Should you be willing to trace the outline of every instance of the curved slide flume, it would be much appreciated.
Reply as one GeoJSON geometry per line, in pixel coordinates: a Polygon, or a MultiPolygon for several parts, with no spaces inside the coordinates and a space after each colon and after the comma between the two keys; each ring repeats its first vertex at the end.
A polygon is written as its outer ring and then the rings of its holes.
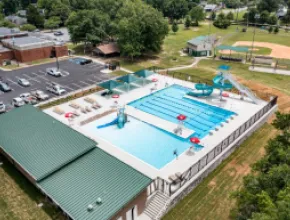
{"type": "Polygon", "coordinates": [[[118,123],[118,118],[117,118],[112,121],[108,123],[101,125],[97,126],[98,130],[99,129],[107,127],[114,125],[118,123]]]}

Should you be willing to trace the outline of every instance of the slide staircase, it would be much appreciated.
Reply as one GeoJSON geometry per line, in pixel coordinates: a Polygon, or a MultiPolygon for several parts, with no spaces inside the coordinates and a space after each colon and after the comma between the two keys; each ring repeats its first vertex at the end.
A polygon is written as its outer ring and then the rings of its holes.
{"type": "Polygon", "coordinates": [[[232,75],[224,73],[223,72],[223,77],[227,80],[237,89],[242,93],[246,95],[256,104],[258,104],[260,100],[260,99],[255,96],[255,94],[246,87],[236,81],[232,76],[232,75]]]}

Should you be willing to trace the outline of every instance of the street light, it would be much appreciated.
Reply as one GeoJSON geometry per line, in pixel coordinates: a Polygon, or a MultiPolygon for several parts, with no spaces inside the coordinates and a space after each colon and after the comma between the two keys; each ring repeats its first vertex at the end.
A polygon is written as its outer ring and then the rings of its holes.
{"type": "Polygon", "coordinates": [[[257,19],[261,18],[260,17],[259,13],[258,15],[257,13],[254,18],[255,18],[254,29],[252,43],[251,51],[250,58],[250,62],[252,59],[253,51],[254,47],[255,35],[256,31],[256,27],[257,19]]]}

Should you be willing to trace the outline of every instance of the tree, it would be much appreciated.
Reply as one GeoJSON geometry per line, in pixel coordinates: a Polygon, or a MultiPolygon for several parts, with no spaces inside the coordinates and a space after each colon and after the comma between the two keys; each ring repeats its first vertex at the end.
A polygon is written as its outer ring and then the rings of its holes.
{"type": "Polygon", "coordinates": [[[267,23],[271,25],[276,25],[278,21],[278,19],[276,15],[271,15],[269,18],[267,23]]]}
{"type": "Polygon", "coordinates": [[[260,0],[257,6],[257,7],[260,12],[266,11],[271,12],[277,11],[280,2],[276,0],[262,0],[261,2],[260,0]]]}
{"type": "Polygon", "coordinates": [[[288,25],[290,22],[290,11],[289,8],[286,14],[282,19],[285,24],[288,25]]]}
{"type": "Polygon", "coordinates": [[[80,10],[76,12],[72,12],[69,17],[66,23],[71,39],[73,43],[78,43],[83,41],[87,41],[92,43],[93,44],[97,44],[101,42],[107,37],[106,28],[108,25],[110,21],[108,15],[98,10],[94,9],[95,10],[80,10]]]}
{"type": "Polygon", "coordinates": [[[211,20],[214,21],[216,17],[216,12],[214,11],[212,11],[211,16],[211,20]]]}
{"type": "Polygon", "coordinates": [[[279,27],[277,26],[275,26],[274,31],[274,32],[276,35],[279,31],[279,27]]]}
{"type": "Polygon", "coordinates": [[[39,27],[43,27],[44,25],[44,17],[41,15],[40,14],[35,6],[31,5],[29,5],[27,9],[27,22],[34,25],[35,26],[39,28],[39,27]]]}
{"type": "Polygon", "coordinates": [[[60,2],[61,1],[56,1],[52,6],[51,10],[49,14],[49,17],[53,17],[55,16],[59,17],[61,22],[61,23],[59,24],[64,25],[69,16],[70,12],[70,10],[69,5],[66,5],[60,2]]]}
{"type": "Polygon", "coordinates": [[[137,56],[140,56],[142,53],[150,51],[156,52],[160,51],[163,41],[165,37],[168,33],[168,25],[167,21],[163,18],[162,14],[152,7],[145,3],[140,0],[133,1],[125,1],[124,6],[118,10],[117,17],[118,23],[117,28],[118,28],[117,32],[118,42],[121,50],[121,54],[129,57],[132,59],[137,56]]]}
{"type": "Polygon", "coordinates": [[[173,21],[174,19],[178,20],[182,18],[187,14],[189,9],[188,8],[188,4],[187,0],[167,0],[165,1],[164,12],[164,16],[168,17],[173,21]]]}
{"type": "Polygon", "coordinates": [[[269,33],[272,33],[273,31],[273,27],[271,25],[268,30],[269,33]]]}
{"type": "Polygon", "coordinates": [[[234,14],[230,11],[226,16],[227,19],[231,21],[234,19],[234,14]]]}
{"type": "Polygon", "coordinates": [[[214,26],[222,29],[227,29],[228,27],[228,25],[229,27],[231,23],[229,19],[228,20],[224,13],[220,13],[217,17],[217,18],[213,23],[214,26]]]}
{"type": "Polygon", "coordinates": [[[255,16],[260,12],[255,8],[250,8],[248,13],[245,14],[244,17],[246,21],[248,15],[249,22],[254,23],[256,23],[256,19],[255,16]]]}
{"type": "Polygon", "coordinates": [[[269,20],[270,15],[268,11],[265,10],[261,12],[259,22],[262,24],[267,23],[269,20]]]}
{"type": "Polygon", "coordinates": [[[194,21],[196,26],[200,25],[199,24],[199,21],[201,21],[205,19],[205,14],[203,8],[202,8],[199,6],[195,7],[190,11],[191,20],[192,19],[194,21]]]}
{"type": "Polygon", "coordinates": [[[56,17],[52,17],[50,18],[45,21],[44,26],[46,29],[50,29],[52,30],[59,27],[60,23],[61,23],[61,19],[60,18],[55,16],[56,17]]]}
{"type": "Polygon", "coordinates": [[[173,30],[174,34],[178,31],[179,28],[177,22],[175,21],[173,21],[172,28],[172,32],[173,30]]]}
{"type": "Polygon", "coordinates": [[[19,0],[2,0],[4,12],[5,15],[9,15],[14,14],[18,11],[19,7],[19,0]]]}
{"type": "Polygon", "coordinates": [[[21,26],[21,30],[23,31],[27,31],[31,32],[35,30],[36,28],[34,25],[30,24],[25,24],[21,26]]]}
{"type": "Polygon", "coordinates": [[[273,125],[277,129],[281,131],[279,133],[275,138],[270,140],[265,148],[266,152],[265,156],[255,164],[254,164],[252,173],[245,177],[243,183],[243,187],[237,191],[232,195],[237,199],[237,206],[233,213],[235,219],[268,220],[274,220],[289,219],[290,213],[290,189],[289,185],[290,179],[290,135],[289,131],[290,127],[290,114],[285,114],[277,113],[273,125]]]}
{"type": "Polygon", "coordinates": [[[186,29],[190,29],[189,28],[191,24],[191,19],[189,15],[187,15],[185,19],[185,21],[184,25],[186,29]]]}

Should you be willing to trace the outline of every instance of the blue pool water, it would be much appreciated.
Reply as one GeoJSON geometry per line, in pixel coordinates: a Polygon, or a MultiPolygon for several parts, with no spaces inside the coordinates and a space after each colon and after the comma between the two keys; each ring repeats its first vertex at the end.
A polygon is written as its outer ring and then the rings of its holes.
{"type": "Polygon", "coordinates": [[[174,123],[178,123],[177,117],[180,113],[188,117],[187,118],[184,123],[184,126],[190,129],[195,131],[194,136],[197,137],[202,138],[208,134],[210,130],[212,130],[222,122],[223,122],[235,113],[224,109],[206,104],[192,99],[184,98],[187,92],[191,91],[191,89],[177,85],[172,85],[172,86],[142,98],[129,103],[129,105],[143,111],[174,123]]]}
{"type": "MultiPolygon", "coordinates": [[[[176,150],[179,155],[193,145],[188,139],[182,139],[175,135],[138,120],[129,116],[129,122],[125,124],[124,128],[120,129],[115,125],[100,129],[95,128],[98,126],[110,122],[116,118],[116,114],[112,114],[98,120],[93,123],[96,135],[108,141],[112,144],[130,154],[158,169],[162,168],[168,163],[175,159],[174,151],[176,150]]],[[[165,89],[130,103],[129,105],[151,114],[172,122],[177,123],[176,116],[182,113],[188,117],[185,122],[185,126],[197,132],[193,136],[201,138],[208,134],[209,131],[213,129],[219,124],[235,113],[226,110],[189,99],[182,98],[190,89],[176,85],[174,85],[165,89]]],[[[198,151],[203,148],[197,145],[194,149],[198,151]]]]}

